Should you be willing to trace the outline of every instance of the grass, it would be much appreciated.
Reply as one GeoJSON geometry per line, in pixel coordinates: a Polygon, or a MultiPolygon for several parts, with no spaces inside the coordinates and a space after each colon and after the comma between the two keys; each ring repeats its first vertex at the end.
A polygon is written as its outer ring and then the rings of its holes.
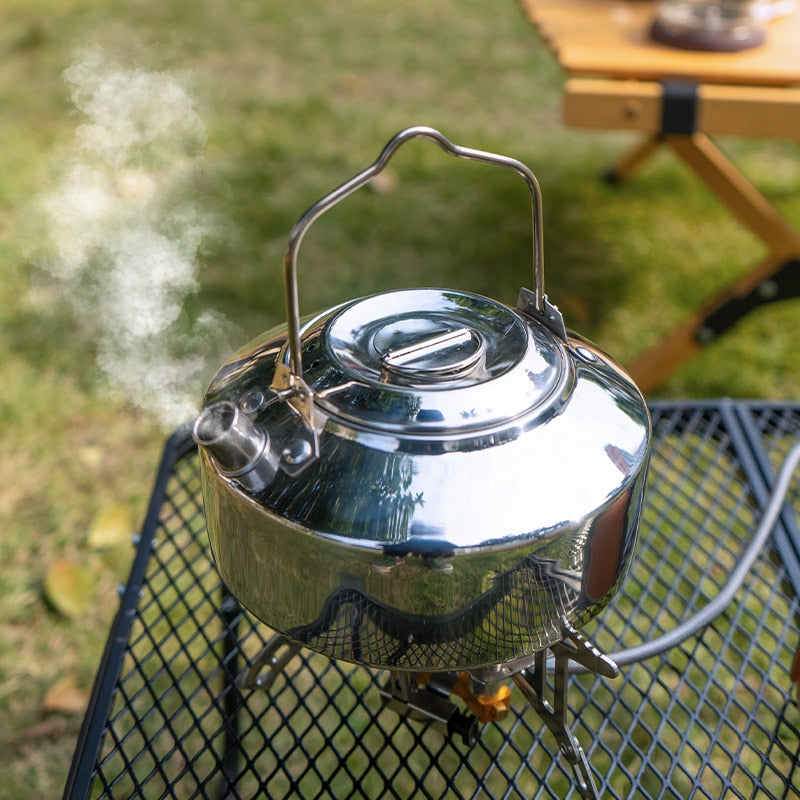
{"type": "MultiPolygon", "coordinates": [[[[214,221],[198,259],[198,291],[186,298],[187,315],[210,309],[236,323],[232,346],[283,320],[280,258],[293,222],[312,201],[373,160],[388,137],[407,124],[431,124],[459,143],[518,156],[535,170],[544,190],[547,290],[572,325],[627,363],[713,292],[739,275],[762,254],[760,245],[738,226],[685,168],[661,154],[626,185],[609,188],[596,177],[633,140],[625,135],[567,131],[558,121],[562,73],[512,2],[492,6],[472,0],[431,4],[418,0],[398,4],[357,0],[329,7],[249,0],[228,4],[205,0],[109,4],[98,0],[6,0],[0,37],[0,413],[4,447],[0,478],[0,720],[0,797],[59,796],[80,722],[80,712],[58,710],[70,698],[51,689],[71,675],[82,692],[89,687],[116,602],[116,585],[126,575],[131,551],[121,535],[98,547],[91,535],[100,512],[123,508],[116,520],[141,520],[165,427],[133,403],[129,392],[101,381],[97,320],[67,303],[67,289],[35,264],[46,236],[35,213],[36,201],[61,180],[82,117],[74,111],[62,74],[86,45],[96,45],[128,70],[167,71],[189,87],[208,138],[193,160],[190,200],[214,221]],[[77,614],[58,613],[42,586],[53,563],[75,564],[91,577],[91,593],[77,614]]],[[[469,289],[512,303],[521,284],[530,285],[525,192],[514,175],[451,160],[427,143],[414,142],[391,165],[395,186],[385,193],[362,192],[318,222],[301,250],[301,301],[308,312],[353,296],[395,287],[430,284],[469,289]]],[[[796,348],[797,304],[785,303],[753,316],[674,375],[659,392],[667,396],[800,397],[800,349],[796,348]]],[[[794,143],[727,141],[722,144],[790,221],[800,221],[800,162],[794,143]]]]}

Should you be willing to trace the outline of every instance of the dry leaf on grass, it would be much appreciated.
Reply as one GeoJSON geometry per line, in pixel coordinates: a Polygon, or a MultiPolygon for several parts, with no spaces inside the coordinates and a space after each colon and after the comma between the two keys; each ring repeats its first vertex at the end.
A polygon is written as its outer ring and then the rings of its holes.
{"type": "Polygon", "coordinates": [[[101,549],[122,544],[127,545],[131,542],[132,533],[134,529],[132,512],[128,506],[121,504],[110,504],[99,509],[95,515],[87,534],[87,544],[93,549],[101,549]]]}
{"type": "Polygon", "coordinates": [[[48,689],[44,697],[42,707],[45,712],[58,712],[70,714],[83,714],[87,706],[89,697],[89,691],[78,687],[77,673],[68,673],[61,678],[48,689]]]}
{"type": "Polygon", "coordinates": [[[43,587],[45,597],[55,610],[66,617],[73,618],[81,615],[89,606],[95,587],[95,580],[86,566],[82,564],[75,564],[65,557],[61,557],[51,564],[45,572],[43,587]]]}

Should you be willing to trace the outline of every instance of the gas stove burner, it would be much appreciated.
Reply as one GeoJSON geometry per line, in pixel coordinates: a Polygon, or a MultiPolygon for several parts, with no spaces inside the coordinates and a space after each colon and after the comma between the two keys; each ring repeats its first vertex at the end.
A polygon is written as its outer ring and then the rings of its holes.
{"type": "MultiPolygon", "coordinates": [[[[586,638],[563,622],[560,640],[531,656],[481,669],[431,672],[391,671],[384,682],[381,694],[384,705],[399,714],[435,727],[444,735],[469,747],[474,746],[480,735],[480,725],[504,719],[510,709],[511,686],[515,685],[555,738],[559,751],[571,766],[576,787],[585,800],[599,800],[599,796],[585,751],[569,726],[567,697],[569,664],[572,660],[585,670],[607,678],[618,677],[619,669],[612,659],[602,653],[586,638]],[[550,685],[548,673],[552,673],[552,689],[550,685]]],[[[301,648],[297,640],[275,633],[239,680],[240,689],[268,691],[301,648]]]]}
{"type": "Polygon", "coordinates": [[[762,44],[766,37],[766,31],[754,9],[754,3],[746,0],[665,0],[658,5],[657,14],[651,29],[651,36],[655,41],[681,49],[716,52],[734,52],[756,47],[762,44]]]}

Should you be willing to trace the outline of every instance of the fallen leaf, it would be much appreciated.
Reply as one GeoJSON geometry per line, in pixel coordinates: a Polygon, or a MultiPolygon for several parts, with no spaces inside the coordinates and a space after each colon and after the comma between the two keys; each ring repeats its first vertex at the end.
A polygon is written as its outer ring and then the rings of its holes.
{"type": "Polygon", "coordinates": [[[88,445],[78,449],[76,454],[82,465],[89,469],[99,469],[102,464],[104,453],[103,449],[97,446],[92,446],[88,445]]]}
{"type": "Polygon", "coordinates": [[[133,530],[133,520],[131,511],[129,507],[121,504],[113,504],[100,508],[95,515],[87,533],[87,544],[93,549],[101,549],[122,544],[126,545],[130,543],[133,530]]]}
{"type": "Polygon", "coordinates": [[[59,712],[71,714],[82,714],[86,709],[89,698],[89,691],[79,688],[76,673],[68,673],[51,686],[45,694],[42,706],[44,711],[51,712],[59,712]]]}
{"type": "Polygon", "coordinates": [[[67,717],[61,716],[51,715],[46,718],[35,725],[21,731],[15,738],[20,743],[29,744],[36,744],[42,740],[57,741],[64,736],[67,735],[74,739],[74,726],[67,717]]]}
{"type": "Polygon", "coordinates": [[[340,77],[336,82],[336,88],[343,93],[347,95],[356,95],[362,93],[368,85],[363,77],[354,73],[349,73],[340,77]]]}
{"type": "Polygon", "coordinates": [[[50,564],[45,573],[43,586],[45,598],[58,612],[67,617],[76,617],[82,614],[88,606],[94,590],[94,580],[88,569],[82,565],[75,564],[63,557],[50,564]]]}

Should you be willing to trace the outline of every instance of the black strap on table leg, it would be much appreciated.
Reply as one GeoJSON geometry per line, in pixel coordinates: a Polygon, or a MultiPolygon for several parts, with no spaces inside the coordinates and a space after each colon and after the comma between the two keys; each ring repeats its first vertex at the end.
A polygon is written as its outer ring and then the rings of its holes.
{"type": "Polygon", "coordinates": [[[789,259],[774,273],[760,282],[756,287],[746,294],[732,297],[706,316],[695,332],[695,339],[702,345],[712,341],[751,311],[763,305],[787,299],[800,297],[800,259],[789,259]]]}
{"type": "Polygon", "coordinates": [[[697,83],[683,81],[662,81],[662,115],[660,131],[661,135],[690,135],[696,132],[697,113],[699,96],[697,83]]]}

